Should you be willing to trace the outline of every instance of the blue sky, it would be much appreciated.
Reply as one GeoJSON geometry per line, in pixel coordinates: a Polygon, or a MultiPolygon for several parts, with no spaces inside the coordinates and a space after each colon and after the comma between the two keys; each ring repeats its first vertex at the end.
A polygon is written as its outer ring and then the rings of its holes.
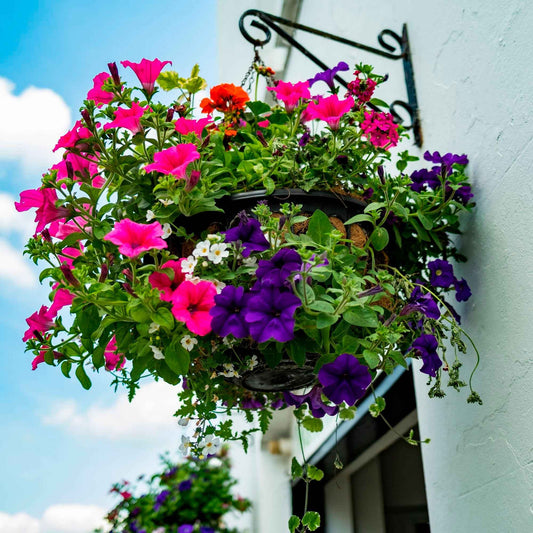
{"type": "MultiPolygon", "coordinates": [[[[175,392],[164,384],[148,384],[134,406],[128,406],[121,394],[114,394],[105,375],[95,376],[93,389],[85,393],[77,381],[65,379],[57,369],[41,365],[35,372],[31,372],[31,355],[25,353],[21,338],[26,326],[24,319],[48,301],[47,292],[36,283],[37,269],[21,257],[24,240],[31,230],[31,219],[13,211],[12,202],[21,190],[37,187],[48,163],[55,162],[50,150],[60,134],[69,129],[78,117],[77,111],[96,74],[105,70],[109,61],[150,59],[173,60],[172,69],[185,74],[198,62],[209,85],[217,83],[215,0],[102,1],[78,2],[60,0],[2,1],[3,15],[0,21],[0,307],[0,532],[47,533],[80,532],[69,513],[78,516],[108,508],[113,501],[107,493],[112,483],[153,469],[158,463],[158,454],[173,447],[179,437],[178,426],[172,416],[175,392]]],[[[133,80],[129,72],[124,78],[133,80]]]]}

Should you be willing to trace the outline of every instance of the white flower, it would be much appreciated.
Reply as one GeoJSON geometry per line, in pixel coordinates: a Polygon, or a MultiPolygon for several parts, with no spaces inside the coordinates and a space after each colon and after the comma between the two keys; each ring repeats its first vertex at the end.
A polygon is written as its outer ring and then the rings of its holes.
{"type": "Polygon", "coordinates": [[[179,420],[178,423],[180,426],[185,427],[187,426],[190,420],[189,418],[183,418],[179,420]]]}
{"type": "Polygon", "coordinates": [[[162,198],[158,200],[165,206],[168,206],[172,204],[174,204],[174,201],[172,199],[166,198],[168,199],[162,199],[162,198]]]}
{"type": "Polygon", "coordinates": [[[182,441],[178,449],[180,453],[184,455],[188,455],[190,453],[190,449],[192,446],[192,444],[189,437],[182,435],[181,438],[182,441]]]}
{"type": "Polygon", "coordinates": [[[192,274],[197,264],[197,259],[193,256],[192,255],[188,257],[188,258],[181,262],[181,269],[183,273],[188,274],[192,274]]]}
{"type": "Polygon", "coordinates": [[[227,249],[227,244],[223,243],[212,244],[209,252],[208,259],[215,264],[221,263],[223,258],[229,257],[229,252],[227,249]]]}
{"type": "Polygon", "coordinates": [[[152,210],[148,210],[146,214],[146,220],[149,221],[154,219],[155,217],[155,215],[153,211],[152,210]]]}
{"type": "Polygon", "coordinates": [[[149,327],[148,333],[151,334],[155,333],[155,332],[159,331],[160,327],[160,325],[154,322],[152,322],[149,327]]]}
{"type": "Polygon", "coordinates": [[[183,347],[184,348],[188,351],[192,351],[194,347],[198,342],[199,341],[195,338],[194,338],[189,335],[185,335],[180,341],[183,347]]]}
{"type": "Polygon", "coordinates": [[[230,363],[225,363],[223,364],[224,370],[218,375],[222,375],[229,378],[236,377],[236,378],[240,377],[239,373],[234,369],[234,365],[230,363]]]}
{"type": "Polygon", "coordinates": [[[157,529],[153,530],[153,533],[164,533],[166,532],[166,528],[163,526],[159,527],[157,529]]]}
{"type": "Polygon", "coordinates": [[[202,281],[201,278],[192,274],[186,274],[185,276],[185,280],[188,281],[189,281],[195,284],[200,283],[198,282],[202,281]]]}
{"type": "Polygon", "coordinates": [[[235,340],[228,338],[230,337],[225,337],[222,339],[222,343],[228,347],[233,345],[234,341],[235,340]]]}
{"type": "Polygon", "coordinates": [[[202,454],[205,456],[209,455],[213,455],[217,453],[221,446],[220,438],[216,438],[212,435],[208,435],[199,443],[199,447],[202,448],[202,454]]]}
{"type": "Polygon", "coordinates": [[[166,358],[161,350],[161,349],[153,345],[149,345],[152,350],[154,358],[160,360],[166,358]]]}
{"type": "Polygon", "coordinates": [[[214,243],[220,242],[223,240],[223,236],[219,234],[208,234],[207,237],[208,240],[214,243]]]}
{"type": "Polygon", "coordinates": [[[253,370],[258,364],[258,360],[256,355],[253,355],[252,358],[247,361],[247,366],[249,370],[253,370]]]}
{"type": "Polygon", "coordinates": [[[162,225],[163,233],[161,237],[164,239],[167,239],[172,233],[171,225],[168,223],[166,223],[162,225]]]}
{"type": "Polygon", "coordinates": [[[196,244],[196,246],[194,250],[193,251],[193,256],[196,257],[206,257],[209,255],[209,251],[211,244],[209,240],[205,240],[196,244]]]}
{"type": "Polygon", "coordinates": [[[278,235],[277,236],[275,232],[264,232],[264,235],[266,239],[272,247],[278,247],[281,243],[281,241],[278,235]]]}
{"type": "Polygon", "coordinates": [[[248,267],[252,267],[256,265],[257,263],[257,257],[249,256],[250,257],[243,258],[242,261],[243,265],[248,267]]]}
{"type": "Polygon", "coordinates": [[[219,293],[220,293],[225,286],[226,288],[226,284],[218,280],[212,280],[212,281],[216,288],[218,294],[219,293]]]}

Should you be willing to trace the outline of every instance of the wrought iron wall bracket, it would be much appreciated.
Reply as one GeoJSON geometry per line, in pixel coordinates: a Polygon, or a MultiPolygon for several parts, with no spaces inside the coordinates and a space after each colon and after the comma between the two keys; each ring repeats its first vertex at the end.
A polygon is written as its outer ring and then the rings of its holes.
{"type": "MultiPolygon", "coordinates": [[[[407,94],[407,102],[400,100],[393,101],[390,105],[390,111],[397,122],[401,123],[407,129],[412,131],[416,146],[422,146],[422,135],[410,48],[406,23],[402,25],[402,36],[389,29],[382,30],[377,38],[380,48],[376,48],[326,32],[277,16],[255,9],[251,9],[244,12],[239,19],[239,28],[244,38],[252,44],[255,48],[262,47],[270,41],[272,36],[272,30],[288,43],[308,58],[323,70],[330,68],[315,55],[301,44],[288,32],[281,28],[279,24],[331,40],[392,60],[402,60],[407,94]],[[255,17],[250,21],[251,26],[262,31],[264,38],[254,38],[245,27],[245,20],[250,17],[255,17]],[[402,116],[406,111],[409,116],[410,122],[406,122],[402,116]]],[[[338,74],[335,78],[339,84],[347,88],[347,82],[338,74]]]]}

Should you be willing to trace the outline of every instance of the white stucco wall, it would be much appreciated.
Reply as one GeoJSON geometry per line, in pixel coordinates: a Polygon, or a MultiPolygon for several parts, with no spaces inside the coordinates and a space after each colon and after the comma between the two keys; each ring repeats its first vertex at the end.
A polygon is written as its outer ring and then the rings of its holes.
{"type": "MultiPolygon", "coordinates": [[[[459,242],[470,262],[456,267],[456,274],[470,282],[474,297],[460,308],[464,327],[476,341],[483,358],[474,382],[485,403],[482,407],[465,404],[467,393],[457,394],[452,390],[445,400],[428,400],[424,375],[417,375],[417,398],[421,434],[433,441],[422,448],[432,533],[525,533],[533,530],[532,328],[533,318],[533,171],[532,112],[533,4],[527,0],[436,0],[381,1],[377,3],[348,1],[303,0],[300,22],[375,46],[377,33],[386,27],[400,33],[402,22],[408,23],[424,137],[423,149],[468,153],[477,208],[465,225],[467,232],[459,242]]],[[[221,1],[219,10],[220,46],[220,66],[224,81],[240,81],[251,59],[251,46],[243,40],[236,26],[240,13],[251,6],[278,13],[281,3],[234,1],[230,13],[221,7],[231,3],[221,1]]],[[[347,48],[301,34],[298,38],[331,66],[340,60],[372,62],[378,66],[378,72],[391,74],[390,86],[378,95],[384,99],[396,98],[403,87],[401,68],[347,48]]],[[[296,52],[292,57],[284,79],[295,81],[312,76],[317,68],[296,52]]],[[[464,368],[465,373],[472,368],[474,355],[470,349],[464,368]]]]}

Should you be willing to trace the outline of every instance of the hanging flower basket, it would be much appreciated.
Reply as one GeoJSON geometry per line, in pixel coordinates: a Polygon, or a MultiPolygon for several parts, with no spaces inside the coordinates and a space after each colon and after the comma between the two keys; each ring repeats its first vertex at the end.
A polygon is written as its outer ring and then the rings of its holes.
{"type": "MultiPolygon", "coordinates": [[[[96,76],[74,128],[57,141],[58,163],[44,174],[41,187],[23,192],[17,210],[36,209],[36,233],[26,247],[31,258],[44,266],[40,279],[49,285],[51,302],[28,318],[24,340],[34,356],[33,369],[43,362],[75,377],[88,389],[94,372],[110,373],[114,384],[126,386],[132,398],[142,378],[151,376],[179,386],[179,417],[196,420],[190,450],[197,452],[205,436],[245,440],[252,429],[234,432],[230,415],[240,409],[265,432],[273,411],[295,405],[298,422],[317,431],[325,414],[351,418],[357,401],[372,389],[375,378],[417,358],[431,381],[429,396],[444,396],[444,385],[461,390],[459,355],[466,353],[458,316],[451,303],[470,299],[467,281],[457,278],[450,260],[466,261],[449,236],[460,233],[460,215],[473,209],[471,188],[464,172],[467,156],[426,151],[422,167],[408,151],[395,148],[408,133],[394,122],[383,101],[372,98],[375,88],[385,80],[366,65],[358,65],[347,94],[341,96],[332,81],[335,71],[349,69],[345,63],[302,83],[279,82],[270,90],[277,103],[253,102],[243,88],[227,83],[212,88],[208,97],[195,106],[194,95],[205,86],[196,66],[188,79],[164,68],[168,62],[143,60],[139,63],[121,62],[136,73],[141,86],[128,86],[115,64],[96,76]],[[176,99],[170,107],[157,101],[159,89],[172,92],[176,99]],[[329,94],[310,95],[315,92],[329,88],[329,94]],[[369,110],[369,101],[384,111],[369,110]],[[444,352],[446,338],[453,349],[444,352]],[[63,319],[69,310],[74,320],[63,319]]],[[[377,398],[372,411],[377,417],[384,408],[384,400],[377,398]]],[[[481,401],[471,389],[468,402],[481,401]]],[[[258,66],[258,75],[272,73],[258,66]]]]}

